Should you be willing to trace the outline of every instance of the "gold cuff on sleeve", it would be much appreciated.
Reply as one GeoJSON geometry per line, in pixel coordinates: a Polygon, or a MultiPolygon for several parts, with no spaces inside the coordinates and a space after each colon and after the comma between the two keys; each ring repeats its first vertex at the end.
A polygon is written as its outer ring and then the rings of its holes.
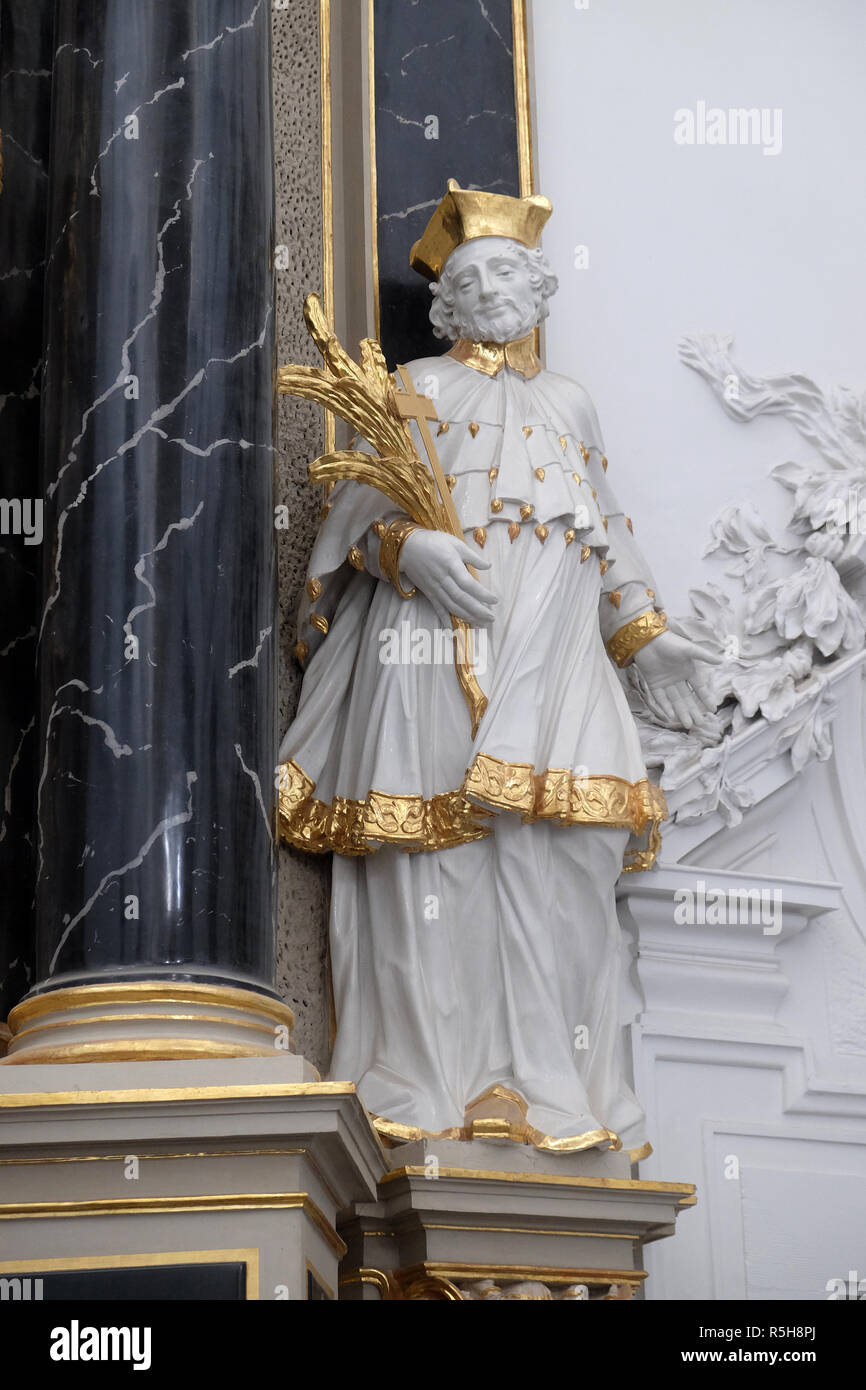
{"type": "Polygon", "coordinates": [[[607,643],[607,652],[620,668],[630,664],[636,653],[657,636],[668,629],[665,612],[651,610],[636,617],[619,629],[607,643]]]}
{"type": "Polygon", "coordinates": [[[402,599],[409,599],[417,593],[414,587],[408,591],[402,588],[399,575],[399,562],[403,545],[410,534],[420,527],[409,519],[398,519],[388,527],[381,539],[379,553],[379,567],[383,576],[389,580],[402,599]]]}

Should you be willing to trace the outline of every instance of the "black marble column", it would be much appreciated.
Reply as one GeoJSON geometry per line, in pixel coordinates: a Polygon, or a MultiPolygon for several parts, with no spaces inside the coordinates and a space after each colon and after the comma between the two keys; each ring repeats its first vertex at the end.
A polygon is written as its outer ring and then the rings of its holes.
{"type": "Polygon", "coordinates": [[[428,323],[429,285],[409,265],[408,250],[423,232],[451,177],[467,188],[478,188],[515,197],[520,196],[520,182],[512,0],[485,0],[484,4],[457,0],[374,0],[374,50],[377,199],[376,229],[379,273],[380,337],[390,365],[443,352],[448,345],[435,337],[428,323]]]}
{"type": "Polygon", "coordinates": [[[273,168],[269,8],[265,0],[64,0],[58,4],[54,79],[42,422],[43,488],[46,504],[42,614],[39,618],[39,766],[36,817],[36,992],[99,983],[173,980],[272,991],[274,952],[275,593],[273,503],[273,168]]]}
{"type": "Polygon", "coordinates": [[[0,1024],[33,979],[33,794],[35,785],[36,713],[35,663],[40,559],[37,504],[41,499],[38,453],[42,331],[43,282],[45,250],[54,0],[0,0],[0,127],[2,138],[4,192],[0,196],[0,1024]]]}

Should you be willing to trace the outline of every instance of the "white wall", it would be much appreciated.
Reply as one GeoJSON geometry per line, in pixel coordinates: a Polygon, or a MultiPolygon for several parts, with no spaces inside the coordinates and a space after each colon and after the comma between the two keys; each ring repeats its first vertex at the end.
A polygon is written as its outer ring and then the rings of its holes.
{"type": "Polygon", "coordinates": [[[732,332],[738,361],[756,375],[801,371],[827,390],[839,384],[866,389],[866,280],[863,265],[866,218],[866,80],[866,5],[857,0],[727,0],[723,5],[696,0],[592,0],[581,10],[570,0],[533,0],[532,33],[538,160],[536,187],[552,199],[555,210],[543,243],[562,281],[547,330],[547,365],[584,383],[596,402],[611,462],[611,477],[650,561],[669,613],[686,612],[688,587],[718,577],[717,562],[701,560],[710,523],[724,504],[752,497],[769,522],[787,515],[787,495],[767,476],[771,467],[790,458],[807,463],[811,452],[787,423],[762,419],[743,427],[726,418],[701,379],[677,360],[676,341],[687,332],[732,332]],[[704,100],[709,106],[782,108],[782,149],[775,157],[753,146],[680,146],[673,141],[674,112],[704,100]],[[590,249],[589,269],[573,269],[573,248],[582,243],[590,249]]]}

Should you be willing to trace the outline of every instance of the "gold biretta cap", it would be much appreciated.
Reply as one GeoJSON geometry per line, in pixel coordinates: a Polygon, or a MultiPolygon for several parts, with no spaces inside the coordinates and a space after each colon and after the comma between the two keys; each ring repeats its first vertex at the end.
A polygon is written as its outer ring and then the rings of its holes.
{"type": "Polygon", "coordinates": [[[437,280],[448,257],[459,246],[473,239],[494,236],[512,238],[532,250],[537,247],[543,229],[553,210],[551,202],[542,195],[518,198],[476,190],[462,190],[456,180],[449,178],[446,193],[430,220],[424,234],[413,246],[410,255],[410,264],[417,271],[431,280],[437,280]]]}

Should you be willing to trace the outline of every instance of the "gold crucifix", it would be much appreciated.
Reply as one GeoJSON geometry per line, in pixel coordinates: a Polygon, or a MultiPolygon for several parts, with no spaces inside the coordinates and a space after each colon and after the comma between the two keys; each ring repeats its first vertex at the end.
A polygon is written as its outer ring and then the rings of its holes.
{"type": "MultiPolygon", "coordinates": [[[[430,465],[450,521],[453,534],[462,536],[462,526],[435,447],[429,425],[429,421],[437,421],[439,417],[433,399],[416,391],[410,373],[405,365],[398,365],[397,371],[403,386],[403,391],[394,390],[394,399],[402,417],[417,424],[430,465]]],[[[469,571],[477,580],[477,572],[473,566],[467,565],[469,571]]]]}

